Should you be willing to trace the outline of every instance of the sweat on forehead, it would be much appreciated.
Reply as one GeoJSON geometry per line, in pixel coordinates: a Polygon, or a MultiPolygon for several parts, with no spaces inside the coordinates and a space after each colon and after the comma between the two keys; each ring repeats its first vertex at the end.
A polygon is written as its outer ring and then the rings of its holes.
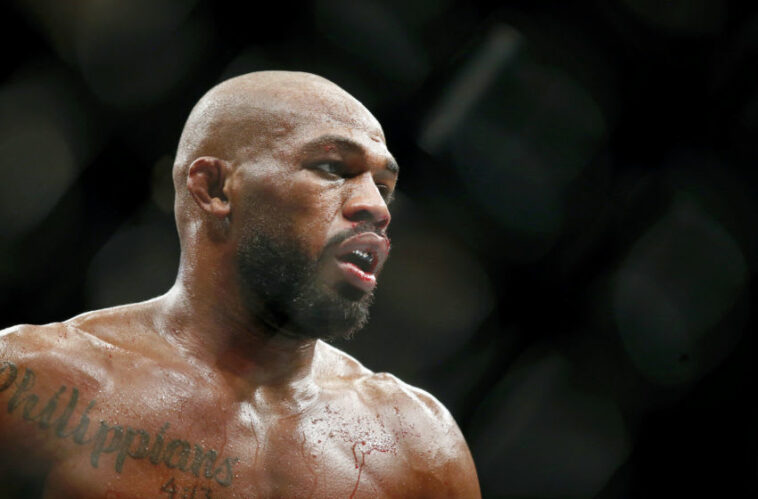
{"type": "Polygon", "coordinates": [[[369,130],[382,137],[381,127],[368,110],[357,100],[335,84],[319,76],[302,72],[264,71],[244,75],[224,81],[206,93],[192,110],[181,136],[176,161],[177,165],[185,165],[198,156],[205,155],[227,158],[238,145],[257,140],[265,140],[273,135],[289,132],[298,127],[315,123],[345,125],[351,128],[369,130]]]}

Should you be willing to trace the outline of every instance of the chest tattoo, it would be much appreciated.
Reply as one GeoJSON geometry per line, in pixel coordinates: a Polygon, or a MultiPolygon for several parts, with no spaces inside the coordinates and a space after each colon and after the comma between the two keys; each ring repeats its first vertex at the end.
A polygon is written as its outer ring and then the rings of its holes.
{"type": "Polygon", "coordinates": [[[0,360],[0,393],[7,392],[11,394],[7,401],[6,411],[10,414],[15,414],[49,435],[58,439],[69,439],[77,445],[87,447],[90,451],[90,466],[98,469],[103,463],[102,457],[112,455],[112,465],[117,473],[121,473],[129,460],[142,460],[156,466],[163,466],[216,482],[223,487],[231,486],[234,475],[234,467],[240,460],[235,457],[221,458],[216,450],[204,448],[200,445],[183,439],[169,437],[170,423],[164,423],[157,433],[152,434],[145,429],[115,424],[102,420],[96,423],[90,420],[89,414],[96,404],[96,400],[80,401],[80,391],[75,387],[60,386],[45,402],[33,390],[36,379],[34,371],[28,368],[19,369],[14,363],[0,360]],[[77,419],[72,417],[80,406],[85,407],[77,419]]]}

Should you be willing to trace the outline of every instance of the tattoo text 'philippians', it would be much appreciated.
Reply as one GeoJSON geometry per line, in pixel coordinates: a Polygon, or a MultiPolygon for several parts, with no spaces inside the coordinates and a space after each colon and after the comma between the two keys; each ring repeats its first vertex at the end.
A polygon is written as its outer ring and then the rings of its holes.
{"type": "Polygon", "coordinates": [[[61,386],[38,411],[35,410],[40,400],[39,396],[31,391],[35,383],[36,375],[31,369],[25,368],[22,377],[15,363],[0,360],[0,392],[8,391],[15,382],[15,390],[8,400],[7,412],[12,414],[22,405],[21,417],[28,422],[35,423],[40,430],[47,430],[60,439],[70,439],[79,446],[91,446],[90,465],[98,469],[103,454],[115,454],[114,469],[120,474],[128,459],[145,460],[156,466],[164,465],[171,469],[177,469],[195,476],[214,480],[223,487],[231,485],[233,478],[233,466],[238,462],[239,458],[225,458],[217,467],[218,453],[212,449],[206,450],[199,445],[180,439],[166,439],[165,434],[170,425],[166,422],[154,436],[145,430],[127,426],[115,425],[102,421],[87,434],[90,427],[89,411],[95,406],[95,400],[90,401],[83,410],[76,426],[70,421],[79,403],[79,390],[73,386],[68,394],[68,401],[55,419],[60,400],[67,392],[67,386],[61,386]]]}

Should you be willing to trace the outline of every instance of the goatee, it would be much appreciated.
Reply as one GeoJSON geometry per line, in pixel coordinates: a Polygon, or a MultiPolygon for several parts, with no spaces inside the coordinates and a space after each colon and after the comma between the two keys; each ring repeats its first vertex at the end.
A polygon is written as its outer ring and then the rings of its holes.
{"type": "Polygon", "coordinates": [[[374,293],[364,293],[345,283],[333,289],[320,279],[319,270],[333,252],[327,251],[355,234],[366,232],[365,228],[359,227],[333,236],[325,246],[319,258],[311,260],[295,239],[281,236],[276,237],[257,231],[242,239],[237,256],[241,290],[250,310],[273,334],[280,333],[303,338],[318,338],[328,340],[339,338],[349,338],[367,323],[374,293]]]}

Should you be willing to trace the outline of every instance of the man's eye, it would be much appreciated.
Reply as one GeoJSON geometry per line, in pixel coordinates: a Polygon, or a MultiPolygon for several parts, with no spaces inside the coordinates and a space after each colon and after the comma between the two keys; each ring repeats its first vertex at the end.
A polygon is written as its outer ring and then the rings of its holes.
{"type": "Polygon", "coordinates": [[[322,162],[313,165],[312,167],[313,169],[326,174],[339,177],[343,176],[343,169],[341,163],[337,162],[322,162]]]}

